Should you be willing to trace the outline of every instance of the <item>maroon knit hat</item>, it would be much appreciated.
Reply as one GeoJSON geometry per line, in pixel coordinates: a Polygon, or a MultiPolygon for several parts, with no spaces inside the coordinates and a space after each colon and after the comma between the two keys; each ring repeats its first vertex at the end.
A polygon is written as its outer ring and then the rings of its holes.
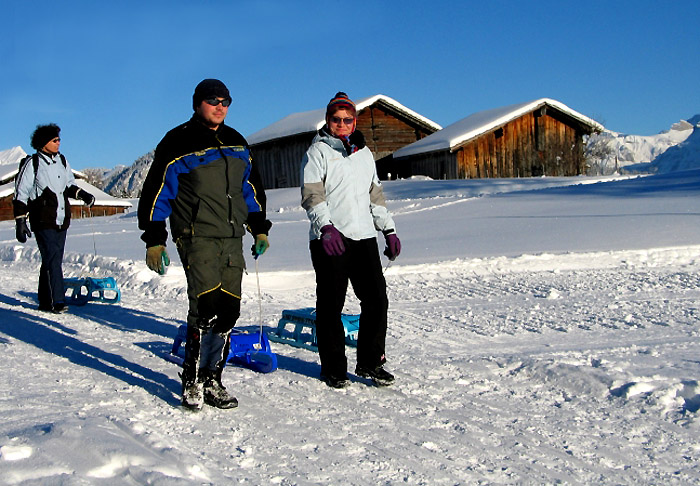
{"type": "Polygon", "coordinates": [[[353,116],[356,112],[356,108],[354,102],[350,100],[347,94],[343,92],[338,92],[330,101],[327,106],[326,117],[331,116],[336,110],[341,109],[347,109],[353,113],[353,116]]]}

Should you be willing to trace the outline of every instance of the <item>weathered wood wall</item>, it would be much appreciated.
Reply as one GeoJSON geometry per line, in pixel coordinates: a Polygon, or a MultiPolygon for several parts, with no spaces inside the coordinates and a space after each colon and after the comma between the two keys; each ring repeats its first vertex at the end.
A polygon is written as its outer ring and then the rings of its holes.
{"type": "Polygon", "coordinates": [[[254,145],[251,150],[254,163],[261,175],[264,187],[268,189],[290,187],[301,187],[300,170],[302,158],[317,132],[310,132],[302,134],[286,137],[254,145]]]}
{"type": "Polygon", "coordinates": [[[404,177],[411,175],[401,168],[405,167],[394,162],[392,155],[396,150],[419,140],[435,132],[427,129],[409,119],[396,114],[379,103],[364,109],[358,116],[358,128],[365,136],[367,145],[373,153],[377,164],[377,171],[380,179],[385,180],[391,178],[404,177]]]}
{"type": "Polygon", "coordinates": [[[416,156],[409,159],[398,159],[395,163],[403,167],[399,172],[405,174],[409,172],[408,176],[405,175],[401,177],[406,177],[414,175],[425,175],[435,179],[456,179],[461,178],[457,171],[457,154],[446,151],[433,152],[416,156]]]}
{"type": "Polygon", "coordinates": [[[358,117],[357,127],[365,136],[367,145],[373,153],[376,159],[380,159],[392,154],[398,149],[415,142],[432,133],[406,118],[401,117],[384,108],[381,104],[375,104],[361,111],[358,117]]]}
{"type": "Polygon", "coordinates": [[[437,179],[466,178],[485,178],[551,176],[570,176],[584,174],[585,164],[583,145],[583,129],[579,124],[554,110],[548,109],[528,113],[490,132],[484,134],[468,142],[450,154],[448,150],[405,158],[403,164],[410,163],[412,175],[423,174],[437,179]]]}

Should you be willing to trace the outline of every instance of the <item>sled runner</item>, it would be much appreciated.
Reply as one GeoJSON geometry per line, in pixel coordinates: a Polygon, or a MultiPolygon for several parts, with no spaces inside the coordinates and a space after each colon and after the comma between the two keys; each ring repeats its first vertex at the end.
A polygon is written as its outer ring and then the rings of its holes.
{"type": "MultiPolygon", "coordinates": [[[[315,308],[301,308],[303,309],[283,310],[281,318],[276,329],[270,332],[269,337],[272,341],[291,345],[297,347],[308,349],[317,352],[318,348],[316,334],[316,313],[315,308]]],[[[352,314],[341,314],[341,318],[345,333],[345,339],[346,345],[356,347],[359,328],[359,322],[360,316],[352,314]]]]}
{"type": "MultiPolygon", "coordinates": [[[[230,349],[226,362],[240,365],[261,373],[267,373],[277,370],[277,357],[271,350],[269,341],[265,333],[255,332],[245,332],[234,330],[230,333],[230,349]]],[[[182,366],[185,355],[185,349],[183,345],[186,339],[187,329],[187,325],[181,325],[178,329],[171,352],[166,357],[167,360],[182,366]]]]}
{"type": "Polygon", "coordinates": [[[95,277],[86,277],[82,278],[64,278],[64,286],[66,290],[66,303],[70,305],[84,305],[89,301],[97,301],[111,304],[120,302],[121,294],[115,279],[112,277],[99,278],[95,277]]]}

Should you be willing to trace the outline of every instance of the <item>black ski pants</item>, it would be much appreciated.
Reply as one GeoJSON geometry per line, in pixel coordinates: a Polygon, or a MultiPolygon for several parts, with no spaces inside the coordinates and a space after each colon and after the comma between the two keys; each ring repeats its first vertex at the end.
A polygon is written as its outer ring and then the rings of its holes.
{"type": "Polygon", "coordinates": [[[49,309],[59,303],[64,303],[65,297],[65,291],[63,279],[62,265],[67,233],[66,229],[61,230],[53,229],[44,229],[35,231],[35,235],[41,256],[41,263],[39,275],[38,292],[38,301],[40,307],[49,309]]]}
{"type": "Polygon", "coordinates": [[[341,317],[349,281],[360,303],[361,308],[357,348],[357,365],[368,368],[375,368],[385,362],[385,347],[387,327],[388,298],[376,238],[357,240],[343,239],[345,251],[341,256],[328,256],[323,249],[321,241],[317,239],[310,242],[311,257],[316,276],[316,330],[322,376],[345,377],[347,372],[347,360],[345,354],[345,335],[341,317]]]}

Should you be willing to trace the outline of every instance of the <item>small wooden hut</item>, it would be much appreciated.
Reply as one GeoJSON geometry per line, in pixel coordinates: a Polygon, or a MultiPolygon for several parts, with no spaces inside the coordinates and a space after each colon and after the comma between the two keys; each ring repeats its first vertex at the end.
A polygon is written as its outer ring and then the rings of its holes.
{"type": "MultiPolygon", "coordinates": [[[[299,187],[300,183],[301,160],[317,132],[325,123],[325,108],[290,115],[247,137],[254,159],[262,178],[265,188],[299,187]]],[[[398,149],[423,138],[441,129],[440,125],[407,108],[389,97],[380,94],[356,102],[358,116],[357,127],[364,135],[368,146],[373,153],[376,161],[380,178],[385,179],[396,175],[392,163],[392,154],[398,149]]]]}
{"type": "Polygon", "coordinates": [[[544,98],[533,101],[475,113],[419,141],[398,150],[394,154],[395,163],[402,167],[402,172],[414,175],[425,175],[435,179],[450,179],[581,175],[585,172],[583,136],[603,130],[602,125],[555,100],[544,98]]]}

